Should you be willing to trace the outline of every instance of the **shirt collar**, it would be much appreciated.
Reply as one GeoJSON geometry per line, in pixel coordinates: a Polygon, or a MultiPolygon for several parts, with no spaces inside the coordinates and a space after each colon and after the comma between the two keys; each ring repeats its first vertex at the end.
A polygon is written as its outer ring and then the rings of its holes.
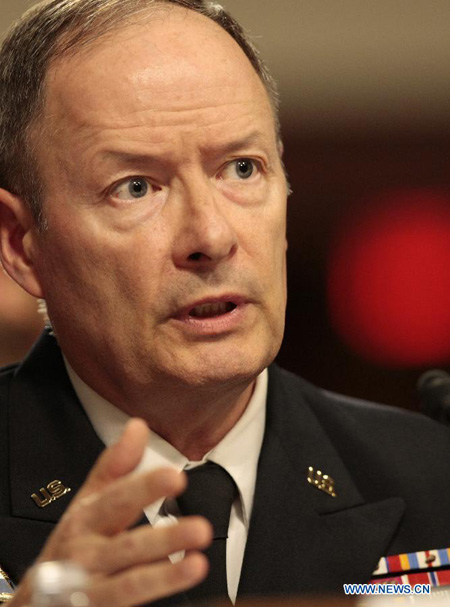
{"type": "MultiPolygon", "coordinates": [[[[150,471],[162,467],[168,466],[180,471],[187,467],[210,461],[222,466],[230,475],[237,485],[241,501],[244,522],[248,530],[255,489],[258,461],[264,435],[268,378],[268,373],[266,368],[257,378],[251,398],[243,414],[234,426],[220,442],[204,456],[202,462],[191,462],[174,447],[159,435],[151,431],[147,447],[136,472],[150,471]]],[[[75,372],[65,358],[64,360],[68,374],[77,395],[88,417],[100,439],[108,446],[118,441],[130,416],[102,397],[86,384],[75,372]]],[[[144,512],[153,524],[165,500],[161,499],[147,507],[144,512]]]]}

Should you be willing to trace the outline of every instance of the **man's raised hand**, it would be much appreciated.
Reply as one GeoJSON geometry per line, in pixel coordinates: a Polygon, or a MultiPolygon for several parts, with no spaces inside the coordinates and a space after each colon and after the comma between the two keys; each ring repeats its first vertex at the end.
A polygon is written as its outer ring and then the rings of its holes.
{"type": "MultiPolygon", "coordinates": [[[[132,607],[186,590],[202,581],[207,574],[208,566],[206,557],[199,552],[211,542],[212,532],[210,524],[200,517],[187,517],[180,520],[179,524],[158,528],[145,525],[130,529],[142,516],[145,507],[162,497],[175,497],[185,489],[186,476],[171,469],[162,469],[149,473],[131,474],[140,462],[148,437],[148,428],[143,421],[134,418],[128,424],[119,442],[105,450],[97,461],[90,474],[45,545],[38,562],[53,560],[71,560],[83,566],[90,575],[90,585],[87,593],[94,607],[132,607]],[[187,551],[186,558],[173,565],[167,556],[181,550],[187,551]]],[[[21,607],[29,603],[31,588],[27,574],[11,603],[11,607],[21,607]]]]}

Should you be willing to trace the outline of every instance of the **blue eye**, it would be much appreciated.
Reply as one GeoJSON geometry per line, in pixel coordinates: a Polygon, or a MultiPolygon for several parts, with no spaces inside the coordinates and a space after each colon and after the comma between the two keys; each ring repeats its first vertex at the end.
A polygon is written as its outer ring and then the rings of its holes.
{"type": "Polygon", "coordinates": [[[129,182],[128,190],[131,196],[135,198],[140,198],[146,195],[148,191],[148,185],[145,180],[141,178],[137,178],[129,182]]]}
{"type": "Polygon", "coordinates": [[[112,194],[115,197],[121,200],[135,200],[144,197],[149,191],[150,187],[151,187],[146,179],[141,177],[136,177],[124,181],[117,186],[114,190],[112,194]]]}
{"type": "Polygon", "coordinates": [[[220,174],[220,178],[235,181],[241,181],[248,180],[253,177],[257,176],[259,168],[257,161],[249,158],[239,158],[228,163],[220,174]]]}
{"type": "Polygon", "coordinates": [[[253,174],[255,167],[253,161],[249,159],[240,159],[234,162],[235,166],[236,174],[242,179],[249,179],[253,174]]]}

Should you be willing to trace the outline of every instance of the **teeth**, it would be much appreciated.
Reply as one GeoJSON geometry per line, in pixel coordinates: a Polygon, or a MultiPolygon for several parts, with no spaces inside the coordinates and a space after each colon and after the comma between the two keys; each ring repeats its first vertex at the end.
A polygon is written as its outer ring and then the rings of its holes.
{"type": "Polygon", "coordinates": [[[198,306],[194,308],[190,311],[190,316],[203,318],[208,317],[212,317],[221,315],[226,313],[235,307],[234,305],[226,302],[221,303],[207,304],[198,306]]]}

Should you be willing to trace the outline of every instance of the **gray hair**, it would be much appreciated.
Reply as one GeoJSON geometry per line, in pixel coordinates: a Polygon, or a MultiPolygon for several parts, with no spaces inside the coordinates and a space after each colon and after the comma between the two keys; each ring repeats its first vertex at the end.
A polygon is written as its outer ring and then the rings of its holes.
{"type": "Polygon", "coordinates": [[[275,82],[250,39],[238,22],[218,4],[204,0],[44,0],[29,10],[11,29],[0,50],[0,186],[22,197],[30,209],[38,226],[43,229],[45,223],[42,209],[43,185],[39,175],[31,134],[44,109],[46,75],[52,62],[57,59],[73,53],[123,24],[124,20],[148,11],[149,7],[165,4],[182,6],[208,17],[230,34],[243,50],[266,88],[273,108],[277,132],[279,135],[278,108],[278,94],[275,82]]]}

